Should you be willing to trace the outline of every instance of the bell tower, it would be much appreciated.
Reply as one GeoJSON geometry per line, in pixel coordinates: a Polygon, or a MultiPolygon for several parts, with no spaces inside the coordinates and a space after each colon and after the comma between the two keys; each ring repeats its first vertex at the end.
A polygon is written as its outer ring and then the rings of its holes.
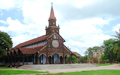
{"type": "Polygon", "coordinates": [[[51,9],[50,16],[48,22],[49,20],[49,26],[56,26],[56,17],[54,16],[53,3],[51,3],[51,9]]]}
{"type": "Polygon", "coordinates": [[[49,35],[55,32],[59,34],[59,28],[60,30],[59,26],[56,26],[56,18],[54,14],[53,5],[53,3],[51,3],[51,9],[50,16],[48,20],[48,24],[49,23],[47,28],[46,26],[46,35],[49,35]]]}

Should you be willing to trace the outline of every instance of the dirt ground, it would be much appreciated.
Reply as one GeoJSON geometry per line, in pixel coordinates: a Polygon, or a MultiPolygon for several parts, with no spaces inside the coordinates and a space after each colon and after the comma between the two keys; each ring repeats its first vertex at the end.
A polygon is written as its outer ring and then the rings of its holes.
{"type": "MultiPolygon", "coordinates": [[[[71,72],[84,71],[97,70],[120,70],[120,64],[112,64],[114,65],[106,66],[101,66],[95,67],[81,68],[77,68],[63,69],[57,69],[43,70],[34,70],[37,71],[48,71],[50,73],[62,73],[71,72]]],[[[22,69],[18,69],[14,68],[11,70],[24,70],[22,69]]],[[[23,74],[26,75],[36,75],[34,74],[23,74]]],[[[1,68],[1,70],[2,70],[2,69],[1,68]]],[[[5,68],[5,70],[6,70],[6,69],[5,68]]],[[[46,74],[46,73],[45,72],[45,74],[46,74]]]]}
{"type": "Polygon", "coordinates": [[[64,72],[62,73],[67,72],[73,72],[80,71],[84,71],[97,70],[102,70],[106,69],[111,70],[109,69],[114,70],[120,70],[120,65],[119,67],[120,64],[112,64],[114,65],[106,66],[101,66],[95,67],[81,68],[77,68],[63,69],[58,69],[44,70],[36,70],[39,71],[48,71],[50,73],[59,73],[64,72]]]}

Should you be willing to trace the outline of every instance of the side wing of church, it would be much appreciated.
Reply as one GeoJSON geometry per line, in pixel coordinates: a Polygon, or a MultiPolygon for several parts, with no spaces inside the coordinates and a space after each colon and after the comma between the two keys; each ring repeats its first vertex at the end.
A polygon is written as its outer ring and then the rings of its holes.
{"type": "Polygon", "coordinates": [[[33,64],[65,64],[66,62],[66,57],[69,56],[70,56],[70,62],[71,64],[71,59],[72,53],[64,44],[65,41],[59,33],[59,28],[60,30],[59,26],[56,26],[56,18],[54,14],[53,6],[51,6],[51,10],[49,20],[48,18],[49,26],[44,30],[46,30],[46,34],[44,35],[33,39],[19,44],[16,46],[10,51],[8,51],[6,52],[7,56],[4,56],[2,60],[4,60],[4,64],[7,65],[16,65],[33,64]]]}

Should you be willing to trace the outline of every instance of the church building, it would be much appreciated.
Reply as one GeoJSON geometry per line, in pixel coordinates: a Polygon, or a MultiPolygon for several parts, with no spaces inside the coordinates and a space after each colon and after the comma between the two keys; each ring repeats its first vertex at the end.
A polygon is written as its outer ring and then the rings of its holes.
{"type": "Polygon", "coordinates": [[[77,55],[70,51],[64,44],[65,40],[63,38],[59,33],[59,28],[60,30],[59,26],[56,26],[56,18],[54,14],[53,6],[51,6],[51,10],[49,19],[48,20],[49,24],[47,28],[46,26],[46,34],[44,35],[30,40],[19,44],[13,48],[11,49],[13,50],[9,51],[6,52],[7,56],[4,56],[2,59],[4,64],[6,65],[10,65],[14,66],[17,65],[34,64],[65,64],[66,62],[66,57],[69,56],[70,56],[70,62],[68,63],[71,63],[71,59],[72,55],[75,55],[77,58],[77,55]]]}

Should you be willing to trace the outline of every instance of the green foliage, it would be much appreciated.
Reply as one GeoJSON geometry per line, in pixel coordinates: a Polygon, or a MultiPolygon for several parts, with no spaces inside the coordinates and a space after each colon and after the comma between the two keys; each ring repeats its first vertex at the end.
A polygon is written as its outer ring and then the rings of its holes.
{"type": "Polygon", "coordinates": [[[82,60],[83,63],[86,62],[86,56],[84,56],[83,55],[82,60]]]}
{"type": "Polygon", "coordinates": [[[113,48],[114,52],[115,53],[119,52],[120,48],[120,40],[116,40],[113,44],[112,50],[113,48]]]}
{"type": "Polygon", "coordinates": [[[107,59],[103,61],[107,62],[105,63],[109,63],[109,59],[107,59]]]}
{"type": "Polygon", "coordinates": [[[49,73],[47,72],[43,72],[37,71],[33,71],[21,70],[0,70],[0,75],[7,75],[20,74],[29,74],[42,73],[49,73]]]}
{"type": "Polygon", "coordinates": [[[10,37],[7,33],[3,32],[0,31],[0,57],[2,57],[2,56],[7,54],[5,52],[9,50],[11,50],[12,46],[12,42],[10,37]]]}
{"type": "Polygon", "coordinates": [[[70,58],[71,57],[67,56],[66,61],[67,63],[70,62],[70,58]]]}
{"type": "Polygon", "coordinates": [[[78,61],[76,57],[74,56],[72,56],[72,62],[74,63],[78,61]]]}
{"type": "Polygon", "coordinates": [[[116,34],[118,34],[113,36],[116,37],[115,42],[113,44],[112,48],[110,48],[114,50],[112,51],[117,54],[117,60],[120,61],[120,28],[118,33],[116,30],[116,34]]]}
{"type": "MultiPolygon", "coordinates": [[[[78,61],[76,57],[74,56],[72,56],[72,62],[74,63],[78,61]]],[[[67,56],[66,61],[67,63],[70,62],[70,58],[71,57],[67,56]]]]}
{"type": "Polygon", "coordinates": [[[103,45],[99,47],[100,46],[94,46],[93,48],[91,47],[88,48],[85,53],[86,55],[90,56],[91,59],[93,55],[93,52],[97,52],[101,51],[104,52],[104,57],[103,54],[100,58],[100,60],[105,60],[105,61],[109,60],[110,63],[117,61],[120,62],[120,30],[119,28],[119,32],[116,32],[117,35],[113,36],[117,38],[115,39],[104,40],[103,45]]]}
{"type": "Polygon", "coordinates": [[[104,60],[104,54],[101,54],[100,59],[100,60],[104,60]]]}
{"type": "Polygon", "coordinates": [[[49,75],[119,75],[120,74],[120,70],[95,70],[91,71],[86,71],[76,72],[62,73],[50,74],[46,74],[49,75]]]}
{"type": "Polygon", "coordinates": [[[113,39],[108,39],[110,40],[105,40],[104,43],[104,47],[105,49],[104,53],[105,57],[104,55],[106,61],[108,58],[111,63],[114,61],[116,61],[117,56],[115,55],[117,54],[114,54],[112,47],[114,42],[116,41],[113,39]]]}
{"type": "Polygon", "coordinates": [[[93,57],[93,48],[89,47],[85,53],[85,55],[87,55],[91,57],[92,55],[93,57]]]}

